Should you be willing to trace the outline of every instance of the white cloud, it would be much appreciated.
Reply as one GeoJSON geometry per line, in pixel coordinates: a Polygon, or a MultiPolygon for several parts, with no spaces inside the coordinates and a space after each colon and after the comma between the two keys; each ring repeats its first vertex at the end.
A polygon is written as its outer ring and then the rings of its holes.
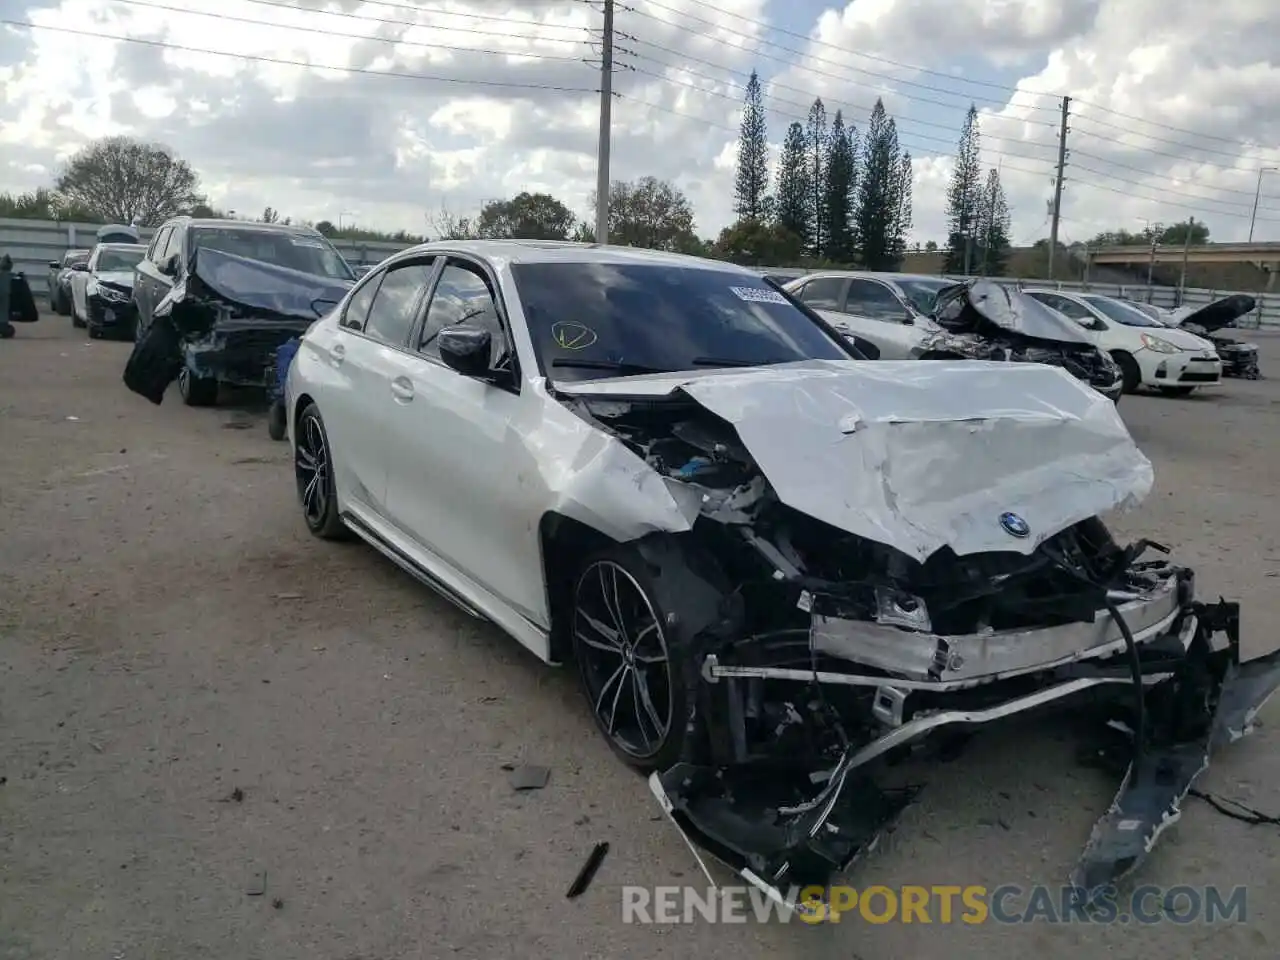
{"type": "MultiPolygon", "coordinates": [[[[982,108],[986,164],[1002,164],[1019,242],[1043,237],[1056,143],[1056,93],[1073,97],[1063,235],[1077,241],[1105,228],[1198,217],[1221,239],[1244,239],[1259,165],[1280,165],[1280,109],[1273,97],[1280,71],[1271,61],[1280,10],[1267,0],[1232,0],[1213,9],[1210,30],[1200,0],[856,0],[800,22],[799,5],[779,0],[639,0],[620,9],[612,168],[615,177],[658,176],[675,181],[693,200],[701,233],[712,236],[731,219],[733,163],[742,84],[753,67],[765,78],[774,158],[786,127],[818,95],[862,129],[873,99],[882,95],[915,162],[915,240],[941,239],[950,154],[970,97],[982,108]]],[[[168,48],[50,31],[0,28],[0,190],[45,185],[62,160],[91,138],[118,132],[167,143],[194,165],[215,202],[244,212],[270,205],[298,218],[333,219],[344,210],[370,225],[419,231],[442,203],[465,214],[485,200],[527,189],[551,191],[583,215],[594,187],[597,115],[597,9],[571,0],[437,0],[430,9],[348,0],[245,0],[220,0],[215,17],[165,8],[212,10],[204,0],[24,0],[3,16],[71,30],[156,41],[168,48]],[[311,67],[243,59],[247,56],[310,63],[311,67]],[[223,57],[174,47],[234,53],[223,57]]],[[[1279,175],[1264,192],[1257,236],[1280,239],[1279,175]]]]}

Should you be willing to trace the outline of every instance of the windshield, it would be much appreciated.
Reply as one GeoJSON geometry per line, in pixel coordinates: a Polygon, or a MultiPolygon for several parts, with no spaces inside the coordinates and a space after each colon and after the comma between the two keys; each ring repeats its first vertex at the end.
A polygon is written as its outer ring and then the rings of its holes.
{"type": "Polygon", "coordinates": [[[99,252],[96,268],[98,272],[130,272],[143,258],[145,254],[145,247],[137,250],[118,250],[104,249],[99,252]]]}
{"type": "Polygon", "coordinates": [[[1137,309],[1108,298],[1095,296],[1081,296],[1081,300],[1101,312],[1110,319],[1127,326],[1142,327],[1161,327],[1166,326],[1158,322],[1137,309]]]}
{"type": "Polygon", "coordinates": [[[937,294],[941,290],[952,285],[953,281],[943,279],[931,280],[912,279],[898,281],[897,284],[915,309],[926,315],[932,313],[937,294]]]}
{"type": "Polygon", "coordinates": [[[274,264],[313,275],[342,280],[354,280],[354,275],[341,255],[321,236],[267,230],[201,227],[193,230],[192,249],[205,247],[225,253],[274,264]]]}
{"type": "Polygon", "coordinates": [[[81,251],[75,251],[65,254],[62,264],[64,267],[73,265],[77,263],[86,263],[90,255],[90,251],[85,250],[81,251]]]}
{"type": "Polygon", "coordinates": [[[705,367],[749,366],[798,361],[812,358],[846,360],[856,357],[765,281],[733,272],[693,267],[581,262],[514,264],[512,270],[535,350],[549,378],[581,380],[653,372],[687,371],[705,367]]]}

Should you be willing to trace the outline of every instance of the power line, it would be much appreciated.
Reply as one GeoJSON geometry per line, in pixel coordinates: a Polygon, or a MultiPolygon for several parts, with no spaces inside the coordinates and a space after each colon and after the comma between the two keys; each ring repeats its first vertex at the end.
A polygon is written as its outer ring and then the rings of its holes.
{"type": "MultiPolygon", "coordinates": [[[[1073,131],[1103,142],[1116,144],[1130,151],[1149,153],[1158,156],[1185,161],[1189,159],[1183,154],[1177,154],[1148,147],[1133,146],[1116,137],[1097,133],[1087,128],[1073,128],[1073,131]]],[[[1163,143],[1168,143],[1181,148],[1225,157],[1239,162],[1243,155],[1243,149],[1233,153],[1216,149],[1171,141],[1138,131],[1129,130],[1130,135],[1137,136],[1163,143]]],[[[1103,121],[1085,117],[1085,121],[1099,123],[1103,121]]],[[[1112,124],[1107,124],[1120,130],[1125,128],[1112,124]]]]}
{"type": "Polygon", "coordinates": [[[221,51],[176,44],[165,41],[108,34],[97,30],[79,30],[74,28],[31,23],[27,21],[0,19],[0,24],[30,29],[147,46],[184,52],[218,56],[234,59],[352,74],[454,84],[517,89],[534,89],[578,93],[594,93],[599,91],[591,88],[532,83],[483,80],[414,73],[373,70],[363,68],[335,66],[268,56],[221,51]]]}
{"type": "Polygon", "coordinates": [[[482,55],[507,56],[561,62],[586,62],[585,58],[527,52],[495,50],[427,42],[359,35],[353,36],[343,31],[301,25],[277,23],[210,11],[202,11],[139,0],[110,0],[115,3],[125,4],[142,9],[148,9],[215,18],[219,20],[236,22],[254,26],[295,31],[354,40],[359,40],[482,55]]]}
{"type": "MultiPolygon", "coordinates": [[[[316,14],[372,23],[410,27],[430,27],[451,32],[466,33],[487,36],[512,37],[511,30],[491,31],[444,24],[426,23],[329,10],[312,9],[299,6],[286,0],[243,0],[249,3],[307,14],[316,14]]],[[[384,3],[377,0],[367,0],[370,4],[441,16],[462,17],[500,23],[518,24],[522,26],[571,31],[585,34],[589,37],[592,31],[586,26],[572,26],[537,20],[527,20],[482,14],[464,13],[434,8],[426,8],[395,3],[384,3]]],[[[583,42],[583,38],[545,37],[540,36],[523,38],[546,42],[577,44],[583,42]]],[[[117,0],[117,2],[130,2],[130,0],[117,0]]]]}
{"type": "MultiPolygon", "coordinates": [[[[960,77],[951,74],[849,49],[823,41],[817,40],[806,35],[744,16],[735,11],[726,10],[704,1],[699,5],[703,9],[723,14],[740,22],[760,27],[778,34],[793,37],[815,45],[828,48],[847,56],[855,56],[927,75],[937,76],[952,82],[960,82],[1007,92],[1020,93],[1036,96],[1058,96],[1054,94],[1020,90],[1009,85],[960,77]]],[[[752,35],[733,30],[717,22],[679,10],[657,0],[643,0],[649,4],[686,18],[716,27],[736,36],[760,40],[752,35]]],[[[909,83],[889,75],[848,67],[853,69],[896,82],[909,83]]],[[[765,40],[761,42],[804,56],[809,54],[765,40]]],[[[912,84],[926,89],[952,93],[941,88],[917,84],[912,84]]],[[[985,99],[957,92],[956,95],[972,99],[985,99]]],[[[986,98],[990,102],[1005,102],[986,98]]]]}
{"type": "MultiPolygon", "coordinates": [[[[757,46],[763,44],[802,57],[807,61],[815,61],[874,77],[882,81],[901,86],[906,86],[958,97],[972,102],[977,101],[1006,105],[1004,101],[988,98],[971,96],[965,93],[902,79],[816,56],[764,38],[749,35],[698,16],[677,11],[672,11],[693,20],[712,25],[725,32],[754,42],[757,46]]],[[[812,72],[823,73],[813,68],[802,67],[790,59],[766,53],[761,50],[734,44],[725,44],[731,48],[753,54],[759,57],[783,63],[795,69],[803,69],[812,72]]],[[[894,92],[903,97],[955,109],[961,105],[932,100],[895,89],[894,92]]],[[[829,74],[824,74],[845,83],[862,86],[871,85],[843,76],[829,74]]],[[[642,10],[631,10],[636,14],[661,23],[667,22],[642,10]]],[[[645,0],[664,9],[674,9],[657,3],[653,0],[645,0]]],[[[1031,109],[1048,109],[1029,104],[1031,109]]],[[[627,37],[638,42],[645,42],[633,37],[627,37]]]]}

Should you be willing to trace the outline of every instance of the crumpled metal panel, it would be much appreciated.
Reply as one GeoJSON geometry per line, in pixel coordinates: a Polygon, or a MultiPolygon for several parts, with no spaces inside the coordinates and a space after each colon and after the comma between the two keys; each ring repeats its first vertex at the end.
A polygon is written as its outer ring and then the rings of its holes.
{"type": "Polygon", "coordinates": [[[969,284],[956,305],[963,304],[966,309],[953,316],[955,306],[941,305],[934,317],[940,325],[955,331],[966,331],[980,326],[969,313],[1007,332],[1040,340],[1067,343],[1093,343],[1077,324],[1050,307],[1010,286],[979,279],[969,284]]]}
{"type": "Polygon", "coordinates": [[[313,320],[328,307],[336,305],[353,285],[350,281],[314,275],[275,264],[248,258],[210,248],[200,248],[194,255],[191,271],[214,294],[243,307],[275,313],[282,316],[313,320]]]}
{"type": "Polygon", "coordinates": [[[782,502],[832,526],[894,548],[922,561],[945,545],[961,555],[997,550],[1031,554],[1040,543],[1076,522],[1139,502],[1154,484],[1151,464],[1135,445],[1112,402],[1060,369],[1038,364],[967,361],[809,361],[741,371],[637,377],[560,385],[560,391],[580,395],[651,397],[681,392],[731,424],[782,502]],[[1025,537],[1012,536],[999,522],[1005,513],[1017,514],[1030,529],[1025,537]]]}

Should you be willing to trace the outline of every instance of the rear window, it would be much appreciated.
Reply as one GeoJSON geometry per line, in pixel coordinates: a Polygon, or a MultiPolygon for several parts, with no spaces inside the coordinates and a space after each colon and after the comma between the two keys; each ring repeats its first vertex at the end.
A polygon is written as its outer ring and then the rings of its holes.
{"type": "Polygon", "coordinates": [[[514,264],[512,270],[533,343],[550,379],[592,379],[649,372],[686,371],[706,367],[766,365],[811,359],[852,359],[853,353],[778,291],[756,277],[706,268],[586,262],[514,264]]]}
{"type": "Polygon", "coordinates": [[[192,229],[190,246],[193,250],[203,247],[296,270],[313,275],[343,280],[355,280],[346,260],[320,235],[298,234],[265,230],[238,230],[234,228],[201,227],[192,229]]]}

